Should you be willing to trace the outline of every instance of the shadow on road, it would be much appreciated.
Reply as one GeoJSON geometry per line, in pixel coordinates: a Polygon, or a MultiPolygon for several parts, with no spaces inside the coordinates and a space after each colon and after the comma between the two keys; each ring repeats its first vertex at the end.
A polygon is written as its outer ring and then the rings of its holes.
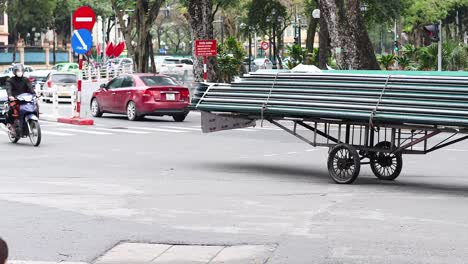
{"type": "Polygon", "coordinates": [[[270,164],[263,164],[247,162],[239,162],[237,163],[209,163],[197,164],[202,168],[215,171],[231,173],[240,173],[251,174],[257,176],[262,176],[275,177],[276,179],[307,180],[311,180],[318,179],[324,182],[330,182],[328,175],[328,172],[321,170],[310,168],[301,168],[278,164],[274,165],[270,164]]]}
{"type": "MultiPolygon", "coordinates": [[[[468,183],[460,183],[454,182],[459,178],[454,176],[429,177],[419,176],[411,176],[411,179],[406,179],[403,173],[397,181],[383,181],[371,176],[361,176],[351,185],[336,185],[344,187],[351,191],[367,190],[374,191],[397,192],[402,193],[432,195],[440,194],[458,196],[468,196],[468,183]],[[440,179],[446,179],[443,183],[440,179]],[[433,177],[438,180],[432,180],[433,177]]],[[[301,181],[305,180],[327,184],[335,184],[330,178],[327,171],[323,169],[306,168],[301,168],[280,164],[261,164],[248,162],[226,163],[221,163],[203,163],[197,165],[204,169],[218,172],[251,175],[269,177],[282,180],[301,181]]]]}

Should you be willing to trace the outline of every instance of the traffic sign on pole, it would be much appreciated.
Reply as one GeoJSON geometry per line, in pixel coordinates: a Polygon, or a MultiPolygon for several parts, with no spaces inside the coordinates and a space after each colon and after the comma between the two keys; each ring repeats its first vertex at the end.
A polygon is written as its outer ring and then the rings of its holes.
{"type": "Polygon", "coordinates": [[[269,48],[269,43],[265,41],[264,40],[261,44],[261,48],[264,50],[268,50],[269,48]]]}
{"type": "Polygon", "coordinates": [[[85,29],[89,31],[93,31],[92,30],[96,21],[96,16],[94,11],[92,8],[85,6],[78,8],[73,15],[72,21],[74,29],[85,29]]]}
{"type": "Polygon", "coordinates": [[[85,29],[81,29],[79,30],[75,30],[73,34],[71,42],[72,48],[75,53],[80,54],[80,55],[85,54],[91,49],[93,42],[91,32],[85,29]]]}

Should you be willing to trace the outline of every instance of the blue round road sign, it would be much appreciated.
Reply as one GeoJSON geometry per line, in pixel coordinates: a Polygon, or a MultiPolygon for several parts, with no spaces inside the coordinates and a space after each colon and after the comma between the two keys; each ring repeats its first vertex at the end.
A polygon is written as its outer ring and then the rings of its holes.
{"type": "Polygon", "coordinates": [[[72,37],[71,43],[73,51],[78,54],[85,54],[91,49],[93,42],[91,32],[85,29],[81,29],[79,30],[75,30],[72,37]]]}

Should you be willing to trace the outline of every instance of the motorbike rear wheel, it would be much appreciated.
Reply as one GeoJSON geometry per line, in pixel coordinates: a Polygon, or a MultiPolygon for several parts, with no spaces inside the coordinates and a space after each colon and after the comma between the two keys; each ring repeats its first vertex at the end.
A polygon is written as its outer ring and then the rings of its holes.
{"type": "Polygon", "coordinates": [[[29,137],[30,140],[32,145],[36,147],[40,145],[41,141],[41,129],[38,121],[36,120],[30,120],[28,121],[30,130],[29,137]]]}
{"type": "Polygon", "coordinates": [[[10,142],[15,144],[16,143],[20,140],[19,136],[12,132],[13,129],[15,129],[13,125],[9,123],[8,122],[7,127],[8,132],[7,132],[10,142]]]}

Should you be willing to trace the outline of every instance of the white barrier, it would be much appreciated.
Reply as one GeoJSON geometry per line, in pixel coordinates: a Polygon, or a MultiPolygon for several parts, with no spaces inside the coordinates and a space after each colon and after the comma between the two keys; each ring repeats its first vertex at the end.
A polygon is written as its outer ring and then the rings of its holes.
{"type": "Polygon", "coordinates": [[[124,66],[116,68],[107,68],[109,67],[103,68],[100,67],[96,68],[92,68],[88,67],[88,69],[82,71],[81,73],[83,82],[93,82],[106,81],[124,74],[131,74],[134,72],[133,69],[133,65],[127,65],[129,66],[124,66]]]}

